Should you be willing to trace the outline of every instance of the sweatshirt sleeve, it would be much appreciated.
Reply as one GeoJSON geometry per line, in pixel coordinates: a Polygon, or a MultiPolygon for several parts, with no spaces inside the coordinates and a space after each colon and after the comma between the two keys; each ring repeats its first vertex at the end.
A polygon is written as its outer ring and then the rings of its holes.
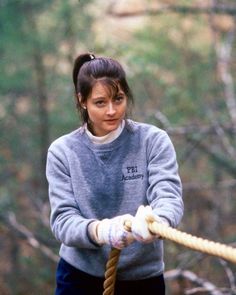
{"type": "Polygon", "coordinates": [[[160,134],[155,134],[151,141],[149,145],[148,154],[148,164],[149,186],[147,192],[147,198],[149,203],[153,209],[154,213],[163,218],[167,220],[172,227],[177,227],[180,222],[183,215],[184,207],[182,197],[182,186],[180,178],[178,172],[178,166],[176,158],[176,154],[172,143],[169,137],[165,131],[160,131],[160,134]]]}
{"type": "Polygon", "coordinates": [[[52,231],[58,241],[68,246],[93,249],[97,247],[92,241],[88,234],[88,226],[93,220],[84,218],[76,202],[73,192],[70,173],[65,154],[62,148],[56,145],[51,145],[48,151],[46,170],[46,175],[49,186],[49,199],[51,208],[50,223],[52,231]]]}

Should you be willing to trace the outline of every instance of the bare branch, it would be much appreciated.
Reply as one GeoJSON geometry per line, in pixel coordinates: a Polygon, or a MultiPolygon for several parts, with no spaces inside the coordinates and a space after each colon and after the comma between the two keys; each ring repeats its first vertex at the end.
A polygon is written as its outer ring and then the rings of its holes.
{"type": "MultiPolygon", "coordinates": [[[[201,288],[201,291],[208,292],[212,295],[223,295],[223,294],[219,288],[218,288],[212,283],[206,280],[199,277],[194,273],[190,271],[186,270],[175,269],[165,272],[165,279],[167,280],[171,280],[180,278],[184,278],[195,284],[201,288]]],[[[193,291],[193,289],[190,290],[185,292],[185,294],[194,294],[193,291]]],[[[199,291],[199,287],[197,290],[198,291],[199,291]]],[[[196,289],[195,291],[194,289],[195,293],[196,293],[196,289]]]]}
{"type": "Polygon", "coordinates": [[[217,14],[236,15],[236,7],[232,5],[220,5],[220,4],[213,6],[200,7],[196,6],[183,6],[179,5],[163,4],[159,4],[157,7],[143,8],[144,9],[125,11],[116,11],[114,5],[110,5],[106,13],[114,17],[130,17],[148,15],[156,15],[166,13],[192,14],[213,14],[211,13],[217,14]]]}
{"type": "Polygon", "coordinates": [[[234,148],[231,144],[228,137],[227,138],[226,134],[224,130],[216,120],[215,123],[215,129],[216,133],[221,140],[222,143],[225,150],[228,154],[230,156],[233,158],[235,158],[236,156],[236,152],[234,148]]]}
{"type": "Polygon", "coordinates": [[[49,222],[50,209],[49,202],[47,201],[43,201],[39,199],[35,200],[34,201],[34,207],[35,205],[37,209],[38,210],[34,213],[37,214],[38,218],[43,225],[47,228],[50,228],[50,220],[49,222]]]}
{"type": "Polygon", "coordinates": [[[44,245],[36,239],[33,233],[23,225],[18,222],[14,213],[12,212],[10,212],[7,217],[7,218],[4,219],[7,223],[23,237],[27,240],[28,244],[35,248],[39,250],[46,256],[51,260],[55,262],[58,262],[58,256],[53,253],[48,247],[44,245]]]}
{"type": "Polygon", "coordinates": [[[224,154],[220,153],[216,150],[214,146],[210,146],[203,142],[203,138],[201,139],[197,139],[192,136],[188,136],[186,139],[194,145],[200,150],[204,152],[205,154],[209,156],[209,160],[210,159],[216,164],[221,167],[230,174],[234,176],[236,175],[236,167],[233,161],[224,156],[224,154]]]}
{"type": "MultiPolygon", "coordinates": [[[[158,111],[154,114],[154,115],[157,120],[170,135],[177,136],[184,136],[194,134],[199,134],[203,135],[212,134],[217,134],[219,131],[219,129],[216,129],[216,122],[213,123],[208,125],[192,125],[176,127],[172,127],[170,122],[168,118],[162,112],[158,111]]],[[[218,122],[217,123],[218,128],[221,128],[221,132],[227,133],[230,134],[236,134],[236,126],[235,126],[231,124],[222,124],[218,122]]]]}
{"type": "MultiPolygon", "coordinates": [[[[218,165],[222,166],[229,173],[235,176],[236,172],[236,168],[234,164],[230,159],[226,158],[224,154],[219,153],[214,146],[209,146],[202,140],[205,138],[204,134],[209,133],[217,134],[216,131],[215,124],[205,127],[194,126],[194,130],[190,125],[190,127],[180,128],[171,128],[169,121],[165,117],[165,116],[157,112],[155,115],[157,119],[161,122],[168,133],[173,135],[180,134],[184,135],[186,139],[191,145],[190,147],[180,161],[182,163],[189,155],[192,150],[197,148],[207,154],[211,160],[218,165]]],[[[235,133],[236,124],[230,127],[230,131],[234,130],[235,133]]],[[[221,126],[221,128],[226,129],[221,126]]]]}
{"type": "MultiPolygon", "coordinates": [[[[205,184],[197,182],[186,182],[188,183],[183,183],[183,190],[186,191],[191,191],[196,190],[200,191],[205,190],[212,190],[214,187],[214,185],[205,184]]],[[[236,179],[226,179],[228,180],[221,181],[217,183],[217,187],[218,189],[222,189],[235,188],[236,186],[236,179]]]]}
{"type": "Polygon", "coordinates": [[[163,126],[165,126],[166,129],[171,129],[171,124],[167,117],[166,118],[165,114],[160,111],[157,111],[155,114],[155,118],[159,121],[160,121],[163,126]]]}
{"type": "Polygon", "coordinates": [[[219,259],[219,260],[225,271],[230,284],[231,289],[236,291],[236,284],[234,275],[233,271],[229,268],[228,264],[225,260],[221,259],[219,259]]]}
{"type": "Polygon", "coordinates": [[[233,123],[235,127],[236,125],[236,102],[234,90],[234,84],[232,76],[230,70],[231,57],[233,42],[235,38],[235,29],[232,30],[228,32],[226,40],[221,43],[218,42],[215,44],[216,48],[215,47],[217,57],[218,69],[219,75],[221,79],[224,86],[225,97],[226,99],[226,104],[228,108],[229,114],[233,123]]]}

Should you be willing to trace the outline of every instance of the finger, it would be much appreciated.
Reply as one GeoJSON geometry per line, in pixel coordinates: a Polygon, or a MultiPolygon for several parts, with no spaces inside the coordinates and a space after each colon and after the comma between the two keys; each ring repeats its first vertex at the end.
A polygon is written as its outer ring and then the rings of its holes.
{"type": "Polygon", "coordinates": [[[132,224],[131,220],[125,220],[124,223],[124,229],[129,232],[131,232],[132,228],[132,224]]]}
{"type": "Polygon", "coordinates": [[[140,205],[136,213],[136,216],[142,216],[145,209],[144,205],[140,205]]]}

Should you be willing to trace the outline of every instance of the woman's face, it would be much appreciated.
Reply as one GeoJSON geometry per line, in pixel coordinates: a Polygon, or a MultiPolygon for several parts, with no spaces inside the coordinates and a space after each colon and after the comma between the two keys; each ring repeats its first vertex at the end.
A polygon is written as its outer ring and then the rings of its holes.
{"type": "Polygon", "coordinates": [[[93,87],[90,95],[85,103],[83,104],[87,109],[88,114],[93,134],[96,136],[103,136],[116,129],[117,129],[121,122],[124,118],[126,113],[127,105],[127,98],[124,92],[120,88],[115,96],[116,97],[112,97],[110,92],[101,82],[97,82],[93,87]]]}

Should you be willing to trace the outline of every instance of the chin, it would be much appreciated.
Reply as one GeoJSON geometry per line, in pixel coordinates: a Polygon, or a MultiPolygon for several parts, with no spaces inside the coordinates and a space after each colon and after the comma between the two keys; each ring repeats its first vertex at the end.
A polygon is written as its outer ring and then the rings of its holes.
{"type": "Polygon", "coordinates": [[[119,127],[117,126],[109,128],[106,129],[107,133],[111,132],[117,129],[119,127]]]}
{"type": "Polygon", "coordinates": [[[121,122],[117,123],[118,122],[111,124],[112,123],[106,124],[107,125],[103,127],[106,127],[104,129],[112,131],[113,130],[117,129],[120,123],[121,122]]]}

